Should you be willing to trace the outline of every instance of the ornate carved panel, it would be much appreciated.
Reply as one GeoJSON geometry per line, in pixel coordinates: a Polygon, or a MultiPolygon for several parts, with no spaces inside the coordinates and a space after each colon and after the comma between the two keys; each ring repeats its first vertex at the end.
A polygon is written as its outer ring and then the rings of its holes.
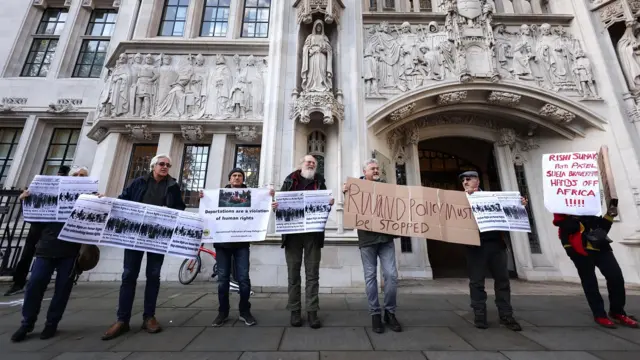
{"type": "Polygon", "coordinates": [[[130,137],[136,140],[151,140],[152,138],[152,134],[151,136],[150,130],[147,125],[132,125],[128,124],[124,127],[129,130],[129,133],[130,137]]]}
{"type": "Polygon", "coordinates": [[[508,128],[504,128],[500,129],[500,138],[497,143],[500,146],[510,146],[510,147],[514,145],[516,141],[516,134],[514,129],[508,128]]]}
{"type": "Polygon", "coordinates": [[[520,103],[521,97],[520,95],[514,94],[507,92],[496,91],[492,91],[488,98],[488,102],[492,104],[508,107],[515,107],[520,103]]]}
{"type": "Polygon", "coordinates": [[[252,142],[256,140],[258,136],[258,131],[256,126],[250,126],[244,125],[242,126],[235,126],[234,131],[235,129],[235,134],[237,139],[244,142],[252,142]]]}
{"type": "Polygon", "coordinates": [[[0,106],[0,113],[11,113],[17,111],[21,109],[24,104],[25,106],[27,102],[27,98],[15,97],[3,97],[0,106]]]}
{"type": "Polygon", "coordinates": [[[565,123],[563,124],[569,123],[575,119],[575,114],[551,104],[545,104],[540,111],[540,115],[548,119],[558,123],[565,123]]]}
{"type": "Polygon", "coordinates": [[[184,140],[189,141],[197,141],[202,139],[204,134],[203,133],[203,127],[200,125],[181,125],[181,132],[184,140]]]}
{"type": "Polygon", "coordinates": [[[297,0],[293,5],[296,10],[296,18],[298,24],[304,23],[309,25],[312,21],[313,14],[320,14],[324,15],[324,21],[329,24],[333,23],[335,21],[339,23],[340,17],[345,6],[341,0],[297,0]]]}
{"type": "Polygon", "coordinates": [[[398,109],[394,111],[390,114],[389,119],[394,122],[397,121],[404,119],[412,114],[416,106],[416,102],[413,102],[398,109]]]}
{"type": "Polygon", "coordinates": [[[61,98],[57,100],[57,103],[49,103],[49,107],[46,111],[50,113],[60,114],[72,112],[77,111],[77,106],[82,105],[83,99],[65,98],[61,98]]]}
{"type": "Polygon", "coordinates": [[[115,66],[111,68],[100,101],[100,118],[200,119],[231,120],[238,119],[262,119],[264,111],[265,79],[268,68],[265,58],[258,58],[253,56],[225,55],[205,56],[201,55],[131,54],[122,53],[115,66]]]}
{"type": "Polygon", "coordinates": [[[468,94],[467,91],[455,91],[457,92],[453,92],[439,95],[438,98],[438,104],[441,105],[450,105],[462,102],[466,99],[468,94]]]}

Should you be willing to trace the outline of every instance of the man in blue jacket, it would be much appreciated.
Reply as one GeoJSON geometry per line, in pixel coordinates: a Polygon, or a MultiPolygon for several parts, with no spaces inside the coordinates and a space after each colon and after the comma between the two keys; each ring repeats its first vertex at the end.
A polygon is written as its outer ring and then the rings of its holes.
{"type": "MultiPolygon", "coordinates": [[[[150,173],[134,180],[122,193],[118,198],[125,200],[166,207],[179,210],[183,210],[187,207],[183,201],[179,185],[168,173],[169,169],[172,165],[170,157],[164,154],[158,154],[151,160],[150,173]]],[[[145,251],[125,249],[124,254],[124,266],[117,313],[117,322],[112,325],[103,336],[102,340],[110,340],[130,331],[129,325],[135,294],[137,280],[145,251]]],[[[164,255],[147,252],[146,277],[146,283],[144,299],[143,323],[142,328],[149,333],[157,333],[163,330],[155,317],[156,304],[160,285],[160,276],[164,255]]]]}

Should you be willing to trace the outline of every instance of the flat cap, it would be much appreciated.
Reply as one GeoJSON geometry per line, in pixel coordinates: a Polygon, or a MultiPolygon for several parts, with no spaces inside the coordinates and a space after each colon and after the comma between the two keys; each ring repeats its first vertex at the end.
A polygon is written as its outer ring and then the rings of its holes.
{"type": "Polygon", "coordinates": [[[459,175],[459,179],[461,180],[466,177],[474,177],[478,178],[479,176],[477,171],[468,171],[464,172],[459,175]]]}

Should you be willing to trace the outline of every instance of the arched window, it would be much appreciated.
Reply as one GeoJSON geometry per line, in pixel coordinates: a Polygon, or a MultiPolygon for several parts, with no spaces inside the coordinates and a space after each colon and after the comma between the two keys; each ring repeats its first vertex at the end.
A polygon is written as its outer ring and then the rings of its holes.
{"type": "Polygon", "coordinates": [[[314,131],[308,135],[307,149],[307,153],[314,156],[317,161],[317,167],[316,172],[324,176],[324,163],[326,151],[326,138],[325,134],[320,131],[314,131]]]}

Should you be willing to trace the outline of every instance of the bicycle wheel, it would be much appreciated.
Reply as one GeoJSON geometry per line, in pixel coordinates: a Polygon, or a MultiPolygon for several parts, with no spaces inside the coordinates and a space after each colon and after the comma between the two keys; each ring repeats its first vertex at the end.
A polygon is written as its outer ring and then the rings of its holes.
{"type": "Polygon", "coordinates": [[[201,258],[199,254],[195,259],[185,259],[180,267],[179,274],[179,280],[181,284],[186,285],[190,284],[197,276],[201,269],[201,258]]]}

